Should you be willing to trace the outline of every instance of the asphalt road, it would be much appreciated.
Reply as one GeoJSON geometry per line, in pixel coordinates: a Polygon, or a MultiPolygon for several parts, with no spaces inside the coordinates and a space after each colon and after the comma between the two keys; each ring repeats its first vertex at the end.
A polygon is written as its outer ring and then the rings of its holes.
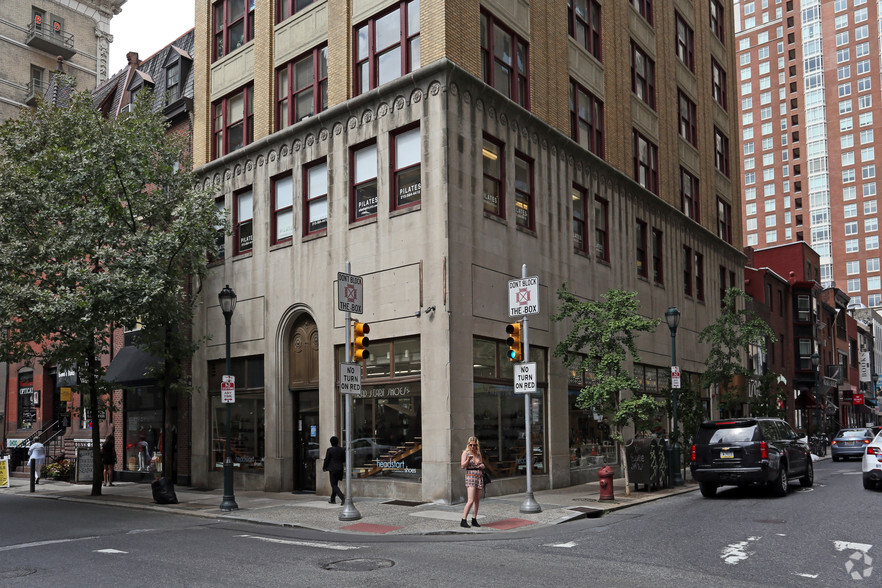
{"type": "Polygon", "coordinates": [[[367,586],[680,586],[799,586],[882,585],[882,532],[882,492],[862,489],[859,462],[816,463],[815,488],[805,490],[794,484],[787,498],[774,498],[761,489],[722,488],[715,499],[704,499],[697,491],[617,511],[597,519],[584,519],[538,530],[507,534],[410,537],[334,535],[312,531],[224,521],[23,496],[0,495],[0,586],[367,586]]]}

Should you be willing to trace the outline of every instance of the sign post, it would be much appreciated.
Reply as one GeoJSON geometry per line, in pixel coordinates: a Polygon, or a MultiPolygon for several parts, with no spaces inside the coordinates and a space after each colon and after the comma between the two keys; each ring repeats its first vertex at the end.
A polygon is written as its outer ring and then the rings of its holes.
{"type": "Polygon", "coordinates": [[[345,272],[338,272],[337,280],[338,310],[345,312],[345,356],[344,363],[340,367],[340,392],[345,395],[345,444],[346,456],[345,485],[346,489],[343,509],[338,516],[338,520],[345,521],[359,520],[362,516],[354,505],[351,489],[352,459],[352,395],[361,393],[361,366],[356,363],[350,363],[352,358],[351,325],[351,313],[361,314],[363,310],[363,277],[350,274],[351,264],[347,260],[345,272]]]}
{"type": "Polygon", "coordinates": [[[527,266],[523,263],[521,279],[509,280],[508,285],[508,304],[510,317],[522,317],[521,338],[523,345],[523,362],[516,365],[514,386],[515,392],[524,394],[525,424],[525,447],[526,491],[524,500],[520,508],[520,513],[539,513],[542,509],[535,500],[532,489],[532,476],[533,458],[531,424],[532,403],[531,394],[537,391],[536,384],[536,364],[529,361],[529,333],[527,316],[539,313],[538,276],[527,277],[527,266]]]}
{"type": "Polygon", "coordinates": [[[672,389],[681,389],[681,374],[680,370],[678,366],[671,366],[671,381],[672,389]]]}

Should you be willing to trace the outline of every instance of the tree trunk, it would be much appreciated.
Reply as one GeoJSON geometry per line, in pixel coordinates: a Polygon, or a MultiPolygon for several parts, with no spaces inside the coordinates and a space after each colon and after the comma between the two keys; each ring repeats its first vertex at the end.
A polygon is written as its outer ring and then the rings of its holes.
{"type": "Polygon", "coordinates": [[[89,415],[92,422],[91,432],[92,442],[93,475],[91,496],[101,496],[102,491],[103,465],[101,455],[101,445],[100,426],[98,408],[99,394],[96,368],[100,368],[100,360],[96,357],[91,357],[88,362],[89,415]]]}
{"type": "MultiPolygon", "coordinates": [[[[622,466],[625,488],[625,496],[630,496],[630,486],[628,470],[626,458],[625,445],[623,440],[619,442],[620,454],[620,458],[622,466]]],[[[623,439],[620,431],[619,437],[623,439]]]]}

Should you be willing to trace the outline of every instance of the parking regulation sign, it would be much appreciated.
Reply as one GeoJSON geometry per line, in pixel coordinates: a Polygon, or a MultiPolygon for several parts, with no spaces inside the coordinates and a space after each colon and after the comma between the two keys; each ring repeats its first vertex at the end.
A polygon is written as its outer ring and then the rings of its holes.
{"type": "Polygon", "coordinates": [[[535,314],[539,313],[538,285],[538,276],[517,279],[508,281],[509,303],[509,313],[510,317],[515,317],[535,314]]]}
{"type": "Polygon", "coordinates": [[[679,366],[671,366],[671,389],[681,389],[681,374],[679,366]]]}
{"type": "Polygon", "coordinates": [[[221,403],[235,403],[235,376],[231,375],[222,375],[221,392],[221,403]]]}

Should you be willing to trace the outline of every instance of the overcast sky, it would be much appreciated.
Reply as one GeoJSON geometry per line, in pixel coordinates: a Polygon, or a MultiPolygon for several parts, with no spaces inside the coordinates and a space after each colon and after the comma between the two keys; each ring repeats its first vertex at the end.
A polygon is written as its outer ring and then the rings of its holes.
{"type": "Polygon", "coordinates": [[[113,17],[110,22],[110,31],[115,39],[110,46],[108,75],[112,76],[126,65],[126,53],[133,51],[138,53],[141,62],[182,35],[194,26],[195,1],[190,0],[128,0],[123,4],[121,13],[113,17]]]}

